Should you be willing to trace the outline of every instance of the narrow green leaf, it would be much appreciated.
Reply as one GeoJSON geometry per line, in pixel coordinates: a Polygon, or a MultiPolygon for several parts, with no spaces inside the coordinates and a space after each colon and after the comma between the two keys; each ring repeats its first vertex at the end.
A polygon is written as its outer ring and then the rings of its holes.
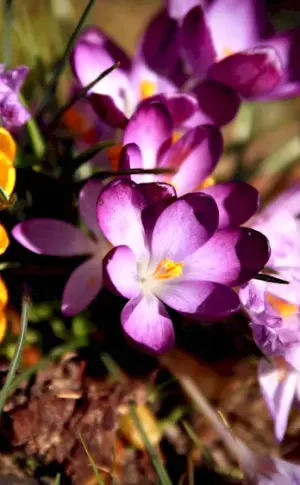
{"type": "Polygon", "coordinates": [[[116,380],[120,382],[124,381],[124,376],[120,368],[117,364],[109,354],[105,352],[100,355],[100,357],[110,375],[116,380]]]}
{"type": "Polygon", "coordinates": [[[13,11],[13,0],[5,0],[4,9],[3,30],[4,28],[3,39],[3,63],[6,69],[10,66],[12,53],[12,37],[13,11]]]}
{"type": "Polygon", "coordinates": [[[54,485],[60,485],[61,481],[61,475],[59,474],[58,473],[55,479],[54,485]]]}
{"type": "Polygon", "coordinates": [[[90,453],[84,440],[80,433],[78,433],[79,437],[85,452],[88,458],[94,474],[97,481],[98,485],[105,485],[105,483],[103,479],[101,477],[98,470],[96,465],[91,454],[90,453]]]}
{"type": "Polygon", "coordinates": [[[10,393],[10,388],[15,376],[16,370],[17,370],[22,351],[25,341],[28,322],[28,317],[29,307],[30,301],[27,295],[23,297],[21,320],[20,324],[21,328],[19,337],[15,353],[13,358],[4,384],[1,390],[0,395],[0,414],[2,413],[5,403],[10,393]]]}
{"type": "Polygon", "coordinates": [[[72,160],[72,164],[73,170],[74,171],[84,163],[88,161],[99,152],[115,145],[115,141],[113,140],[104,140],[106,141],[102,141],[83,152],[81,153],[72,160]]]}
{"type": "Polygon", "coordinates": [[[98,76],[90,83],[86,86],[75,93],[75,94],[66,105],[61,108],[54,118],[48,125],[46,129],[48,131],[53,127],[66,111],[78,101],[84,97],[85,97],[89,90],[92,88],[100,81],[108,75],[115,69],[119,66],[120,62],[117,62],[109,68],[104,71],[98,76]]]}
{"type": "Polygon", "coordinates": [[[206,446],[202,444],[194,430],[193,430],[189,424],[189,423],[184,420],[183,419],[182,424],[185,430],[189,437],[200,451],[202,452],[207,465],[214,469],[215,467],[215,463],[212,455],[209,450],[206,446]]]}
{"type": "Polygon", "coordinates": [[[164,466],[158,455],[152,446],[145,431],[137,413],[135,403],[131,401],[130,406],[130,414],[139,432],[147,450],[150,456],[151,460],[156,472],[159,479],[161,485],[173,485],[164,466]]]}
{"type": "MultiPolygon", "coordinates": [[[[28,121],[26,127],[27,125],[27,128],[31,143],[33,151],[36,157],[36,158],[41,159],[45,153],[46,150],[46,146],[42,135],[38,124],[34,118],[35,117],[31,117],[28,121]]],[[[19,96],[22,103],[25,107],[27,107],[27,103],[25,99],[21,93],[20,92],[19,96]]]]}
{"type": "Polygon", "coordinates": [[[285,280],[284,280],[273,275],[260,273],[253,277],[253,279],[260,280],[273,283],[282,284],[289,284],[289,281],[285,280]]]}
{"type": "Polygon", "coordinates": [[[10,198],[10,196],[6,193],[2,187],[0,187],[0,198],[1,202],[8,202],[10,198]]]}
{"type": "Polygon", "coordinates": [[[64,68],[68,58],[75,43],[83,25],[95,1],[96,0],[89,0],[89,1],[85,9],[80,18],[78,23],[69,40],[61,58],[57,63],[53,73],[52,77],[45,90],[44,96],[44,100],[40,108],[38,118],[40,118],[48,107],[49,103],[51,102],[52,96],[55,90],[57,82],[64,68]]]}

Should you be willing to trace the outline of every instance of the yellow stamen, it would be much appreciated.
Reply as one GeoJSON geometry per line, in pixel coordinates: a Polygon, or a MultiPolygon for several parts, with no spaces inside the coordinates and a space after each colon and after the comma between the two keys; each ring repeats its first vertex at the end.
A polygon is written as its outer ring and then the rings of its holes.
{"type": "Polygon", "coordinates": [[[184,132],[181,130],[176,130],[173,132],[172,139],[172,144],[174,144],[176,142],[183,136],[184,132]]]}
{"type": "Polygon", "coordinates": [[[140,98],[143,100],[154,95],[156,91],[156,84],[157,83],[146,80],[142,80],[140,84],[140,98]]]}
{"type": "Polygon", "coordinates": [[[16,155],[16,145],[14,140],[10,133],[4,128],[0,126],[0,153],[4,155],[8,160],[12,165],[16,155]]]}
{"type": "Polygon", "coordinates": [[[200,186],[196,189],[199,190],[210,187],[215,185],[216,182],[214,178],[212,177],[208,177],[199,185],[200,186]]]}
{"type": "Polygon", "coordinates": [[[153,277],[158,280],[162,280],[169,279],[176,277],[178,277],[182,274],[183,266],[184,268],[184,263],[180,262],[178,263],[166,258],[164,258],[157,266],[153,274],[153,277]]]}
{"type": "Polygon", "coordinates": [[[217,61],[220,61],[233,54],[234,54],[234,52],[230,47],[226,46],[221,52],[222,53],[218,56],[217,61]]]}
{"type": "MultiPolygon", "coordinates": [[[[7,248],[9,244],[9,239],[6,231],[3,225],[0,224],[0,255],[2,255],[5,251],[7,248]]],[[[0,285],[0,302],[1,300],[1,283],[0,285]]]]}
{"type": "Polygon", "coordinates": [[[107,155],[110,161],[112,169],[116,171],[118,170],[119,166],[119,160],[122,148],[122,145],[118,144],[107,149],[107,155]]]}
{"type": "Polygon", "coordinates": [[[293,316],[297,313],[299,308],[297,304],[292,304],[270,293],[266,293],[266,300],[279,315],[284,318],[293,316]]]}

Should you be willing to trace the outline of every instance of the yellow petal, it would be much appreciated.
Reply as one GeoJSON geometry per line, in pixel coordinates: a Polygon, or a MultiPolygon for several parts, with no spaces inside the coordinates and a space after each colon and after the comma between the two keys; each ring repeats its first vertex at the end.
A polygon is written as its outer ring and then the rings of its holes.
{"type": "Polygon", "coordinates": [[[0,153],[3,153],[11,163],[13,163],[15,159],[16,153],[16,145],[14,140],[10,133],[4,128],[0,126],[0,153]]]}
{"type": "MultiPolygon", "coordinates": [[[[151,410],[145,405],[140,405],[136,406],[136,411],[139,419],[141,422],[149,440],[152,446],[157,446],[162,438],[162,434],[155,416],[151,410]]],[[[132,418],[128,413],[120,417],[120,430],[122,434],[131,445],[138,449],[145,449],[145,444],[136,425],[136,424],[132,418]]]]}
{"type": "Polygon", "coordinates": [[[0,343],[2,342],[6,334],[7,326],[7,321],[5,313],[2,311],[0,311],[0,343]]]}
{"type": "MultiPolygon", "coordinates": [[[[5,251],[7,248],[9,244],[9,239],[6,231],[3,225],[0,224],[0,255],[2,255],[5,251]]],[[[0,300],[1,298],[1,286],[0,288],[0,300]]]]}
{"type": "Polygon", "coordinates": [[[15,185],[16,175],[16,170],[13,165],[8,165],[6,162],[7,158],[0,154],[0,187],[4,190],[7,195],[11,195],[15,185]]]}

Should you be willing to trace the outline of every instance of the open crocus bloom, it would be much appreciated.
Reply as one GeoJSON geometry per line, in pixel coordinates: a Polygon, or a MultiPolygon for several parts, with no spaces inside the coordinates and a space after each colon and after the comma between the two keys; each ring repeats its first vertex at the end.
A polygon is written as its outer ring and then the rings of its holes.
{"type": "Polygon", "coordinates": [[[27,66],[20,66],[14,69],[6,71],[4,69],[4,65],[0,63],[0,114],[2,123],[4,127],[10,130],[21,126],[28,121],[30,115],[20,102],[18,96],[20,89],[29,70],[27,66]]]}
{"type": "Polygon", "coordinates": [[[297,217],[300,211],[300,185],[296,184],[271,203],[257,216],[253,220],[251,226],[266,235],[270,241],[271,255],[267,266],[271,271],[290,284],[276,284],[263,281],[252,281],[240,291],[240,297],[251,319],[251,325],[256,343],[267,356],[281,356],[294,367],[300,370],[300,359],[296,350],[300,342],[300,317],[299,313],[300,297],[300,282],[299,278],[300,258],[299,221],[297,217]]]}
{"type": "MultiPolygon", "coordinates": [[[[296,370],[281,357],[273,359],[272,363],[262,359],[259,365],[258,371],[258,375],[260,387],[270,413],[274,421],[275,427],[275,436],[279,442],[283,439],[287,426],[289,413],[294,400],[300,401],[300,376],[299,371],[296,370]]],[[[299,355],[299,344],[297,347],[297,352],[299,355]]]]}
{"type": "Polygon", "coordinates": [[[248,0],[229,0],[195,1],[183,2],[188,4],[190,8],[182,10],[181,0],[169,0],[169,12],[181,24],[183,54],[188,60],[193,73],[200,79],[214,79],[229,86],[238,92],[243,98],[250,99],[270,98],[275,99],[295,95],[300,92],[300,74],[298,58],[298,48],[300,33],[300,28],[274,35],[271,31],[265,11],[264,1],[248,0]]]}
{"type": "Polygon", "coordinates": [[[123,128],[139,103],[146,99],[154,96],[168,106],[177,126],[181,126],[187,123],[207,123],[211,122],[220,125],[226,124],[233,119],[239,107],[239,97],[231,88],[213,80],[208,80],[197,86],[197,90],[190,94],[186,90],[180,94],[179,89],[183,88],[188,78],[184,72],[180,58],[179,29],[176,21],[168,16],[166,12],[162,11],[151,21],[139,44],[136,55],[132,61],[127,57],[125,53],[108,38],[105,34],[95,27],[88,28],[78,40],[72,54],[72,65],[73,71],[81,86],[86,86],[94,80],[105,70],[117,62],[121,65],[94,86],[89,93],[89,98],[95,110],[104,122],[110,125],[123,128]]]}
{"type": "Polygon", "coordinates": [[[17,241],[29,250],[38,254],[65,257],[84,255],[90,256],[87,260],[75,269],[67,281],[62,298],[62,310],[65,315],[73,315],[81,311],[88,306],[97,295],[101,288],[103,279],[102,270],[102,261],[110,247],[100,230],[97,223],[96,214],[96,202],[102,189],[102,185],[99,181],[89,180],[80,192],[79,205],[80,216],[95,238],[90,238],[76,227],[66,222],[54,219],[34,219],[23,222],[14,227],[12,234],[17,241]]]}
{"type": "Polygon", "coordinates": [[[149,206],[145,197],[155,199],[155,194],[151,193],[150,184],[146,184],[142,187],[129,180],[118,180],[110,183],[101,192],[97,206],[98,222],[105,236],[116,247],[106,256],[105,271],[108,286],[114,291],[130,300],[122,310],[121,321],[124,331],[132,340],[152,352],[161,353],[172,347],[174,339],[173,327],[165,305],[198,320],[211,320],[228,316],[239,309],[239,299],[232,287],[250,279],[264,266],[269,254],[268,243],[265,237],[255,231],[243,228],[218,229],[219,210],[212,197],[204,193],[188,194],[178,199],[172,195],[172,187],[165,191],[166,197],[149,206]]]}
{"type": "Polygon", "coordinates": [[[257,210],[259,203],[259,193],[247,183],[235,182],[222,183],[215,185],[210,177],[216,166],[222,152],[223,142],[220,130],[212,125],[200,125],[188,130],[177,141],[173,142],[177,134],[173,124],[171,115],[165,105],[157,101],[146,103],[140,106],[130,120],[124,132],[123,145],[119,165],[121,169],[133,169],[138,168],[149,169],[158,168],[172,170],[173,174],[145,174],[131,175],[131,179],[138,183],[146,183],[155,181],[166,182],[174,186],[178,195],[180,196],[192,191],[200,190],[214,198],[218,206],[219,212],[219,226],[238,225],[247,221],[257,210]]]}

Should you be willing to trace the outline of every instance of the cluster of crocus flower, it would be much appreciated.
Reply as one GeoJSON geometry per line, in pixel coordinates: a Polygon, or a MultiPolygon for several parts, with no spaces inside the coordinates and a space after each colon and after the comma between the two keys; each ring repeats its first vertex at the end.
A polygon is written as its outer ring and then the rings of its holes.
{"type": "Polygon", "coordinates": [[[30,117],[29,113],[19,100],[19,91],[28,73],[29,68],[26,66],[19,66],[16,68],[9,70],[5,70],[4,65],[0,63],[0,114],[1,124],[8,130],[12,130],[20,127],[27,122],[30,117]]]}
{"type": "Polygon", "coordinates": [[[260,364],[259,371],[259,378],[264,397],[275,423],[275,433],[279,442],[283,437],[286,429],[289,411],[297,391],[298,380],[300,369],[300,292],[300,280],[299,276],[300,264],[300,227],[299,223],[300,203],[300,184],[297,183],[266,206],[263,211],[251,220],[249,225],[267,236],[271,247],[271,255],[267,265],[269,273],[278,276],[289,284],[277,284],[253,280],[240,290],[240,297],[249,315],[254,338],[257,344],[268,359],[260,364]]]}

